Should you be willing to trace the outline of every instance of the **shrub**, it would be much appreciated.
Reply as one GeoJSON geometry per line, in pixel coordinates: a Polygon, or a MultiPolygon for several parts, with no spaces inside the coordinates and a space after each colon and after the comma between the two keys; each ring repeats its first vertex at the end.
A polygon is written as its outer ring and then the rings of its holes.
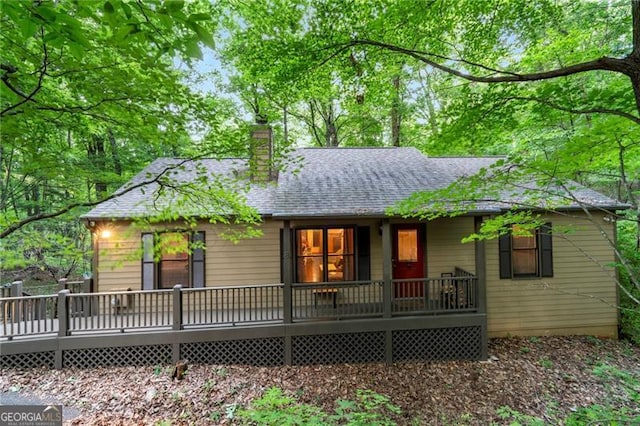
{"type": "MultiPolygon", "coordinates": [[[[640,290],[633,285],[632,276],[637,282],[640,277],[640,252],[637,246],[638,224],[631,215],[631,220],[620,220],[617,225],[618,243],[618,249],[628,267],[619,266],[619,272],[621,284],[636,300],[640,299],[640,290]]],[[[624,291],[620,291],[621,319],[620,329],[622,337],[627,338],[636,344],[640,344],[640,306],[630,297],[624,291]]]]}
{"type": "Polygon", "coordinates": [[[262,397],[252,402],[249,408],[239,409],[235,414],[235,418],[244,424],[259,425],[337,425],[362,426],[367,425],[390,426],[397,424],[391,417],[400,413],[401,409],[390,402],[389,398],[369,390],[356,390],[356,401],[346,400],[339,400],[334,414],[329,415],[316,406],[305,404],[300,404],[294,397],[286,396],[281,389],[274,387],[267,390],[262,397]]]}

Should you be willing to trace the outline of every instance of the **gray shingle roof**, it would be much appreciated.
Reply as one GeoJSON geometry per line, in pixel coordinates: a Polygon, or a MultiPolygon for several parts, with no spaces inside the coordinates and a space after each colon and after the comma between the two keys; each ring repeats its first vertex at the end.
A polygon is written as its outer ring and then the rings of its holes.
{"type": "MultiPolygon", "coordinates": [[[[262,214],[266,215],[273,214],[275,186],[249,186],[242,177],[247,175],[247,159],[206,159],[196,160],[169,158],[160,158],[153,162],[128,182],[117,190],[115,194],[122,194],[100,204],[83,216],[88,219],[111,218],[132,218],[156,214],[175,205],[177,196],[170,186],[192,182],[197,179],[202,179],[213,190],[224,187],[243,197],[249,205],[262,214]]],[[[195,210],[188,213],[197,216],[206,216],[209,201],[195,199],[190,207],[183,207],[195,210]]],[[[224,205],[218,205],[219,209],[224,209],[224,205]]]]}
{"type": "MultiPolygon", "coordinates": [[[[160,196],[156,195],[160,185],[156,182],[148,183],[164,171],[168,182],[190,182],[199,177],[213,188],[222,186],[246,198],[247,204],[255,208],[260,214],[282,217],[353,216],[383,216],[386,208],[418,191],[444,188],[460,177],[472,175],[494,163],[498,157],[456,157],[432,158],[424,156],[416,148],[303,148],[294,151],[290,163],[299,167],[291,166],[280,172],[277,184],[249,185],[247,179],[247,159],[202,160],[158,159],[116,192],[122,195],[102,203],[82,217],[89,219],[110,218],[128,218],[148,215],[172,205],[172,190],[167,190],[160,196]],[[137,188],[128,191],[133,185],[137,188]]],[[[594,206],[614,208],[625,206],[616,201],[589,189],[578,187],[575,192],[580,200],[594,206]]],[[[505,203],[486,202],[475,206],[480,211],[498,211],[507,207],[505,203]]],[[[197,203],[193,210],[180,213],[206,217],[205,203],[197,203]]],[[[504,194],[512,201],[516,194],[504,194]]],[[[218,206],[218,211],[224,210],[224,206],[218,206]]]]}

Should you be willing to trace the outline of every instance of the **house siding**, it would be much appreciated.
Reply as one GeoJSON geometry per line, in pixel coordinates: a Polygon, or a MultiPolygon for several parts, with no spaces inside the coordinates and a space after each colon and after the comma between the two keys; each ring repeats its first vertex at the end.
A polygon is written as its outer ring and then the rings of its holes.
{"type": "Polygon", "coordinates": [[[111,232],[111,237],[103,238],[97,235],[96,248],[98,253],[97,272],[98,291],[104,292],[125,290],[129,288],[133,290],[140,290],[142,285],[141,236],[140,230],[136,230],[126,223],[110,223],[101,226],[108,228],[111,232]]]}
{"type": "MultiPolygon", "coordinates": [[[[222,237],[226,227],[207,223],[199,226],[198,230],[205,233],[206,244],[205,259],[205,283],[207,287],[258,284],[272,284],[280,282],[279,230],[281,226],[281,222],[265,221],[261,227],[264,236],[258,238],[244,239],[236,243],[222,237]]],[[[141,232],[128,224],[129,223],[109,223],[112,235],[109,239],[99,238],[97,242],[98,256],[97,274],[98,288],[100,292],[142,289],[142,265],[140,248],[141,232]]]]}
{"type": "Polygon", "coordinates": [[[529,279],[499,279],[498,240],[487,241],[486,246],[487,286],[487,316],[489,337],[513,335],[561,335],[572,334],[617,337],[617,294],[614,282],[614,270],[609,266],[615,259],[610,243],[601,235],[601,229],[611,241],[614,237],[613,224],[603,221],[603,214],[593,214],[593,224],[583,214],[571,217],[550,214],[546,219],[551,222],[554,230],[553,241],[553,277],[529,279]],[[563,228],[573,230],[565,235],[558,232],[563,228]]]}
{"type": "Polygon", "coordinates": [[[426,252],[427,266],[427,275],[434,278],[440,277],[442,273],[453,273],[455,266],[475,274],[475,248],[473,243],[461,243],[461,240],[474,232],[474,217],[460,217],[458,218],[441,218],[427,223],[427,248],[426,252]]]}
{"type": "Polygon", "coordinates": [[[266,220],[260,228],[263,233],[262,237],[241,240],[236,243],[223,238],[224,227],[218,225],[206,224],[198,228],[205,232],[207,250],[205,254],[205,282],[207,287],[281,283],[280,270],[280,229],[283,223],[276,221],[266,220]]]}

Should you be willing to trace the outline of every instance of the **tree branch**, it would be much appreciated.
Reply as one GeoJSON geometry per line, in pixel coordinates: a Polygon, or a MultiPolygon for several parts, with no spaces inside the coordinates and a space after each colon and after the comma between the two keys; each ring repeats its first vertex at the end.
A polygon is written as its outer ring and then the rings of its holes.
{"type": "Polygon", "coordinates": [[[152,178],[143,181],[125,188],[99,200],[94,201],[73,203],[66,206],[53,212],[39,214],[30,216],[24,219],[14,223],[3,229],[0,233],[0,240],[12,234],[12,233],[29,224],[37,221],[61,216],[77,208],[84,207],[92,207],[125,194],[131,191],[153,183],[158,183],[162,177],[171,171],[181,167],[186,163],[195,160],[193,157],[188,159],[184,159],[177,163],[166,167],[159,173],[152,178]]]}
{"type": "Polygon", "coordinates": [[[39,77],[35,88],[28,95],[23,93],[9,82],[9,71],[5,70],[5,74],[1,78],[1,79],[9,89],[24,99],[17,103],[9,106],[0,112],[0,118],[12,110],[30,101],[33,101],[33,97],[39,92],[42,87],[44,77],[47,73],[48,61],[48,52],[46,43],[44,43],[44,29],[41,27],[41,35],[43,39],[43,57],[42,64],[39,70],[39,77]]]}
{"type": "Polygon", "coordinates": [[[545,99],[536,97],[530,97],[515,96],[506,98],[507,101],[513,100],[524,101],[533,101],[550,107],[556,109],[574,114],[607,114],[616,115],[630,120],[639,125],[640,125],[640,118],[624,111],[604,108],[579,109],[571,108],[559,105],[545,99]]]}
{"type": "Polygon", "coordinates": [[[485,83],[514,82],[524,82],[546,80],[596,70],[609,71],[622,73],[628,75],[629,73],[626,67],[628,61],[621,59],[605,57],[543,72],[519,74],[496,70],[494,71],[506,75],[490,76],[479,76],[463,72],[439,63],[430,58],[436,58],[462,62],[464,60],[443,57],[443,56],[424,51],[408,49],[385,43],[366,39],[364,40],[352,40],[347,46],[367,45],[410,56],[428,65],[452,75],[471,81],[485,83]]]}

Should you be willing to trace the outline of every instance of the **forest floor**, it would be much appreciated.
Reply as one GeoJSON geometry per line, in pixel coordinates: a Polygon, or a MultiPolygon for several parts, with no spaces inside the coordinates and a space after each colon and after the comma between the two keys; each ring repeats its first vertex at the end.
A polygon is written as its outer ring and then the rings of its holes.
{"type": "Polygon", "coordinates": [[[338,399],[355,401],[357,389],[367,389],[389,397],[391,402],[401,408],[401,413],[389,415],[398,425],[461,425],[510,424],[513,420],[523,424],[558,424],[569,415],[590,409],[589,414],[623,413],[626,420],[618,424],[634,423],[640,416],[640,348],[624,341],[602,340],[591,337],[496,338],[489,343],[490,360],[486,362],[453,361],[449,362],[313,366],[293,367],[267,367],[191,365],[183,381],[171,380],[171,366],[51,370],[47,369],[5,370],[0,378],[0,391],[5,395],[12,392],[49,401],[54,399],[80,414],[65,423],[86,425],[143,424],[236,424],[240,407],[248,407],[269,388],[278,387],[301,403],[310,404],[333,413],[338,399]]]}

